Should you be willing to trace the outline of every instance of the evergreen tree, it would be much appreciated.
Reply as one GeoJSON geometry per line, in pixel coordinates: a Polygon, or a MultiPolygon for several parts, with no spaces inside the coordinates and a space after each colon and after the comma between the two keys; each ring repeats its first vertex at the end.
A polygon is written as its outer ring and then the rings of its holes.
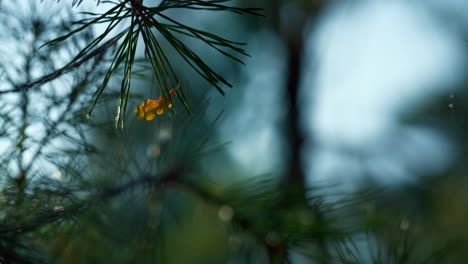
{"type": "Polygon", "coordinates": [[[8,263],[440,263],[447,250],[443,242],[430,252],[422,252],[418,248],[422,243],[411,236],[413,226],[408,217],[375,213],[375,191],[343,195],[330,200],[323,190],[307,187],[301,156],[307,139],[301,127],[298,95],[304,46],[303,33],[307,18],[319,16],[326,9],[327,1],[297,1],[305,12],[292,31],[282,28],[279,16],[281,1],[277,0],[262,4],[257,2],[220,0],[137,0],[95,1],[107,9],[104,13],[76,12],[84,1],[72,0],[73,9],[56,10],[64,6],[53,1],[38,3],[30,1],[22,5],[0,0],[3,49],[0,72],[3,81],[0,87],[0,160],[0,262],[8,263]],[[214,59],[202,54],[210,48],[232,73],[238,69],[229,62],[242,63],[248,55],[241,43],[192,25],[190,15],[210,13],[235,13],[239,22],[250,20],[249,28],[269,20],[269,27],[283,40],[288,56],[284,106],[289,116],[282,126],[286,137],[288,157],[280,177],[225,178],[243,174],[225,150],[226,141],[215,132],[223,114],[211,108],[208,93],[213,89],[223,96],[231,85],[223,69],[211,66],[214,59]],[[104,30],[94,33],[94,25],[104,25],[104,30]],[[254,4],[263,8],[245,8],[254,4]]]}

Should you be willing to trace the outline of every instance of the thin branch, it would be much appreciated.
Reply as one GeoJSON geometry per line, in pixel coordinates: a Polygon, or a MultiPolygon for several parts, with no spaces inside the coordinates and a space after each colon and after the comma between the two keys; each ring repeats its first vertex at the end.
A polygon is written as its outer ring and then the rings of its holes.
{"type": "Polygon", "coordinates": [[[152,187],[161,187],[174,180],[177,178],[178,172],[173,171],[166,174],[161,177],[148,175],[131,181],[121,185],[105,189],[97,194],[91,196],[87,199],[81,201],[68,207],[64,206],[59,210],[54,210],[41,214],[28,223],[11,225],[6,227],[0,228],[0,236],[16,233],[20,233],[31,232],[44,225],[59,220],[65,219],[72,216],[89,207],[93,202],[106,200],[122,194],[124,192],[142,185],[149,185],[152,187]]]}
{"type": "Polygon", "coordinates": [[[74,104],[78,102],[76,99],[79,93],[80,87],[91,81],[93,78],[93,72],[96,67],[102,62],[103,58],[103,53],[95,54],[95,58],[94,62],[88,70],[83,74],[84,78],[77,83],[71,90],[69,97],[69,101],[66,108],[59,117],[55,121],[51,123],[48,129],[46,130],[45,135],[40,142],[38,148],[27,165],[23,167],[25,171],[29,171],[42,154],[44,149],[49,142],[55,137],[54,130],[65,121],[66,121],[66,117],[72,108],[74,104]]]}
{"type": "MultiPolygon", "coordinates": [[[[27,224],[21,224],[0,229],[0,236],[17,233],[31,232],[40,227],[51,222],[71,217],[91,206],[93,202],[107,200],[116,197],[129,190],[142,186],[146,186],[154,189],[167,188],[171,187],[181,189],[193,194],[207,202],[219,206],[229,204],[228,201],[209,192],[192,183],[181,178],[180,176],[183,172],[182,169],[169,171],[163,175],[146,175],[118,186],[108,188],[94,195],[83,201],[77,203],[67,208],[65,206],[58,210],[53,210],[45,214],[39,216],[34,220],[27,224]]],[[[257,242],[264,247],[270,256],[270,263],[276,263],[277,257],[271,258],[271,256],[278,256],[279,251],[281,256],[286,254],[288,248],[286,244],[280,243],[277,245],[271,245],[267,242],[265,234],[254,229],[251,220],[238,214],[230,220],[243,230],[252,235],[257,242]]]]}
{"type": "Polygon", "coordinates": [[[39,86],[43,85],[58,78],[59,77],[69,72],[74,69],[79,67],[86,62],[90,60],[96,56],[103,53],[116,44],[116,41],[112,38],[94,51],[85,56],[76,62],[72,64],[70,64],[51,73],[41,77],[35,81],[28,83],[17,85],[13,88],[8,90],[4,90],[0,91],[0,94],[3,94],[20,92],[39,86]]]}
{"type": "Polygon", "coordinates": [[[32,260],[26,258],[21,256],[14,252],[9,249],[8,249],[1,247],[0,248],[0,260],[2,259],[6,262],[1,262],[4,263],[16,263],[20,264],[33,263],[32,260]]]}

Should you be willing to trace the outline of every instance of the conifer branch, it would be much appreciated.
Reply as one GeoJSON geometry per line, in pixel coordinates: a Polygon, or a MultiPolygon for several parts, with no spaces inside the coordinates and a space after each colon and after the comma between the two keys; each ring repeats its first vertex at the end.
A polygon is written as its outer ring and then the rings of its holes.
{"type": "Polygon", "coordinates": [[[77,61],[71,64],[65,66],[51,73],[45,75],[32,82],[17,85],[13,88],[8,90],[0,90],[0,94],[15,93],[24,91],[30,89],[36,88],[49,82],[54,80],[71,71],[79,67],[88,61],[98,56],[103,56],[103,53],[107,51],[108,49],[117,43],[113,40],[109,40],[99,48],[83,57],[77,61]]]}

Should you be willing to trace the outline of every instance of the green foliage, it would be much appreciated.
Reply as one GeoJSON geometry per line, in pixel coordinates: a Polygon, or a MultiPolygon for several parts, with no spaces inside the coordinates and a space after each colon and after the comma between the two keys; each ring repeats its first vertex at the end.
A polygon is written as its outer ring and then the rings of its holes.
{"type": "MultiPolygon", "coordinates": [[[[218,1],[189,1],[163,0],[156,6],[144,6],[141,1],[133,0],[125,0],[123,1],[103,1],[102,3],[114,5],[107,12],[100,14],[85,12],[83,13],[91,17],[76,22],[77,28],[64,35],[46,43],[45,45],[52,45],[61,42],[93,25],[103,23],[108,24],[104,32],[97,37],[78,53],[65,67],[69,66],[97,51],[117,45],[113,60],[106,73],[103,82],[94,94],[95,98],[90,110],[90,114],[108,84],[111,77],[123,63],[124,70],[122,78],[119,103],[117,108],[116,127],[120,124],[122,128],[130,94],[131,80],[136,54],[138,39],[142,37],[145,49],[145,56],[152,66],[152,70],[158,86],[164,96],[168,96],[169,90],[175,88],[180,83],[166,55],[167,51],[163,49],[159,35],[199,74],[222,94],[225,94],[219,83],[232,87],[231,84],[218,74],[209,66],[193,51],[176,36],[183,35],[198,39],[226,56],[237,61],[242,62],[235,54],[248,55],[240,46],[245,44],[231,41],[205,31],[199,30],[179,22],[164,13],[170,10],[175,9],[188,9],[212,11],[222,11],[258,15],[259,9],[251,8],[237,8],[221,4],[230,0],[218,1]],[[130,24],[118,33],[110,34],[123,24],[130,24]],[[107,37],[111,37],[103,45],[99,46],[107,37]],[[234,52],[234,55],[224,49],[234,52]]],[[[177,94],[187,111],[191,111],[187,101],[179,89],[177,94]]]]}
{"type": "MultiPolygon", "coordinates": [[[[294,263],[298,256],[312,263],[443,263],[445,254],[453,247],[445,244],[428,247],[412,228],[415,224],[405,217],[395,217],[375,208],[376,192],[330,196],[325,189],[305,188],[305,201],[287,201],[274,178],[263,175],[224,182],[221,175],[211,175],[205,167],[218,168],[226,174],[245,175],[226,165],[230,159],[224,148],[226,144],[217,137],[215,128],[222,115],[207,119],[208,100],[202,96],[193,95],[185,97],[181,90],[177,90],[179,101],[174,108],[185,107],[188,111],[158,118],[158,122],[146,123],[129,117],[125,131],[116,130],[108,112],[112,100],[119,98],[117,121],[122,126],[127,104],[146,97],[130,93],[133,76],[144,76],[145,69],[149,67],[159,89],[165,95],[180,82],[173,60],[179,56],[209,83],[223,93],[222,85],[231,85],[178,37],[198,40],[231,59],[241,62],[238,55],[247,55],[238,43],[179,22],[166,13],[170,10],[221,11],[257,15],[258,9],[240,8],[224,5],[226,1],[164,0],[152,8],[135,1],[100,1],[111,6],[104,14],[83,13],[86,17],[69,26],[74,12],[67,10],[63,17],[39,4],[33,4],[24,16],[14,13],[16,6],[1,3],[2,38],[15,43],[1,52],[17,53],[20,60],[2,57],[0,61],[1,77],[7,88],[1,87],[0,118],[0,174],[0,263],[269,263],[294,263]],[[101,23],[108,24],[103,33],[95,37],[90,26],[101,23]],[[90,104],[99,114],[91,120],[86,119],[90,104]],[[118,87],[114,89],[114,73],[123,73],[118,87]],[[144,57],[138,57],[139,44],[143,40],[144,57]],[[162,40],[173,49],[172,53],[163,47],[162,40]],[[40,45],[58,35],[56,39],[40,45]]],[[[79,5],[82,0],[73,0],[72,5],[79,5]]]]}

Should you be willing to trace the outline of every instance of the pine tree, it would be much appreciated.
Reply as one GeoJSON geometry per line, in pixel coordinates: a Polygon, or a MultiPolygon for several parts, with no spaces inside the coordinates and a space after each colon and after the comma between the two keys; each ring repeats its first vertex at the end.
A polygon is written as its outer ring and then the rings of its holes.
{"type": "MultiPolygon", "coordinates": [[[[301,129],[298,96],[304,41],[301,34],[305,25],[305,16],[294,31],[285,31],[277,22],[281,1],[271,1],[267,9],[238,7],[253,4],[224,0],[146,0],[96,1],[108,9],[104,13],[76,12],[84,1],[73,0],[71,9],[55,10],[63,6],[54,1],[39,3],[30,1],[21,6],[26,13],[20,14],[18,4],[1,1],[2,36],[5,41],[0,71],[3,82],[0,88],[1,181],[0,188],[0,259],[3,263],[291,263],[299,258],[308,263],[437,263],[445,249],[428,253],[418,252],[412,243],[410,219],[377,214],[373,208],[375,193],[371,191],[329,199],[321,190],[307,187],[301,158],[305,137],[301,129]],[[178,14],[233,12],[240,20],[271,21],[270,28],[282,38],[289,56],[285,106],[290,117],[286,122],[290,158],[279,180],[261,177],[223,181],[223,175],[211,175],[207,167],[228,175],[242,173],[226,171],[231,161],[225,149],[225,141],[215,133],[223,113],[213,113],[204,85],[224,96],[227,88],[234,86],[216,69],[193,43],[214,51],[226,64],[232,61],[242,64],[248,55],[242,43],[196,27],[178,14]],[[93,32],[93,25],[106,25],[102,32],[93,32]]],[[[326,6],[326,1],[302,2],[308,17],[318,16],[326,6]]]]}

